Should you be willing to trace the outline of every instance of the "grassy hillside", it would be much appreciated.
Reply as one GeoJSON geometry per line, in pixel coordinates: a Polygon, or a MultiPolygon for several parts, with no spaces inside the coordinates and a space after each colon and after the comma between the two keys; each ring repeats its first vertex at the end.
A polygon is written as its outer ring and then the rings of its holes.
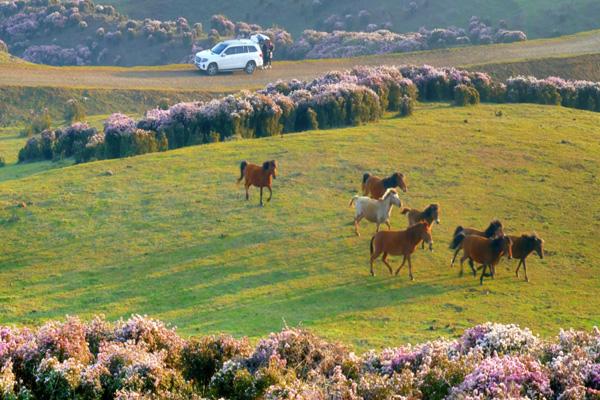
{"type": "MultiPolygon", "coordinates": [[[[287,324],[307,326],[326,336],[352,343],[361,348],[459,334],[464,327],[488,320],[520,323],[545,334],[554,334],[559,327],[588,328],[598,323],[600,300],[591,295],[600,289],[596,232],[599,228],[600,114],[534,105],[485,105],[474,108],[458,108],[429,103],[408,119],[389,119],[364,127],[193,147],[167,153],[67,167],[14,179],[14,172],[29,165],[4,167],[0,191],[0,226],[4,234],[0,255],[0,323],[34,323],[72,313],[87,316],[100,312],[112,318],[133,313],[149,314],[176,324],[184,334],[224,331],[256,337],[287,324]],[[435,252],[419,251],[414,258],[415,282],[410,283],[404,270],[400,277],[388,277],[378,263],[376,278],[368,276],[368,240],[375,227],[364,223],[362,238],[353,236],[348,200],[357,192],[363,171],[386,174],[396,169],[409,175],[409,193],[400,196],[411,206],[422,207],[434,201],[442,205],[442,224],[434,227],[435,252]],[[502,261],[496,280],[481,287],[472,276],[460,278],[448,267],[451,254],[446,243],[457,224],[483,226],[494,217],[502,218],[510,233],[534,229],[546,239],[547,259],[530,259],[530,284],[513,277],[515,262],[502,261]],[[257,191],[253,190],[250,204],[242,201],[242,188],[235,183],[241,158],[257,162],[276,157],[280,163],[280,176],[275,182],[274,201],[262,209],[257,206],[257,191]]],[[[396,212],[391,221],[394,228],[405,227],[405,218],[396,212]]]]}
{"type": "Polygon", "coordinates": [[[310,0],[289,1],[257,0],[219,2],[179,0],[170,1],[168,7],[160,0],[108,0],[104,2],[117,5],[118,9],[133,17],[140,18],[151,16],[157,18],[173,18],[182,16],[207,23],[212,14],[223,13],[235,20],[244,20],[265,25],[277,24],[286,28],[297,34],[308,27],[315,27],[317,23],[334,14],[342,15],[353,14],[362,9],[368,10],[372,14],[371,23],[392,22],[396,30],[405,31],[414,31],[423,26],[431,28],[454,25],[464,27],[468,24],[469,18],[474,14],[492,21],[506,20],[511,28],[523,29],[532,37],[538,37],[569,33],[600,27],[598,20],[600,13],[600,4],[593,0],[557,0],[550,2],[543,0],[512,0],[500,2],[496,0],[460,0],[449,3],[443,0],[416,0],[417,8],[415,12],[408,11],[411,0],[394,1],[390,0],[351,0],[341,3],[334,1],[326,1],[314,2],[310,0]]]}
{"type": "Polygon", "coordinates": [[[585,55],[570,57],[552,57],[548,58],[486,64],[470,66],[469,69],[485,72],[500,80],[504,80],[512,76],[523,75],[531,75],[539,77],[557,76],[580,80],[600,81],[600,54],[589,54],[585,55]]]}

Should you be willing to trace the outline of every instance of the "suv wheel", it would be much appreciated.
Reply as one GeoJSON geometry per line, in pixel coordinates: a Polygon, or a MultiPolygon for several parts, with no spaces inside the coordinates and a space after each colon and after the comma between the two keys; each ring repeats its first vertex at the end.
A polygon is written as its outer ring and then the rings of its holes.
{"type": "Polygon", "coordinates": [[[244,70],[246,73],[250,75],[254,73],[256,69],[256,65],[254,61],[249,61],[246,65],[245,69],[244,70]]]}
{"type": "Polygon", "coordinates": [[[207,70],[207,74],[211,76],[213,76],[217,74],[218,72],[218,67],[216,63],[212,63],[208,66],[207,70]]]}

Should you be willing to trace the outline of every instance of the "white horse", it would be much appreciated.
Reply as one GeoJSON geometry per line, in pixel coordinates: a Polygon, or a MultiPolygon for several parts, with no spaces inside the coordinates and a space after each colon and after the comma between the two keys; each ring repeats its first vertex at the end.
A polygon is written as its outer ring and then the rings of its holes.
{"type": "Polygon", "coordinates": [[[369,221],[377,224],[377,232],[379,232],[380,224],[385,223],[391,230],[391,226],[389,222],[393,205],[402,208],[402,203],[399,197],[396,189],[390,188],[385,193],[381,199],[371,199],[370,197],[362,196],[354,196],[350,202],[350,206],[355,205],[355,215],[354,222],[356,235],[360,236],[358,227],[361,220],[364,218],[369,221]]]}

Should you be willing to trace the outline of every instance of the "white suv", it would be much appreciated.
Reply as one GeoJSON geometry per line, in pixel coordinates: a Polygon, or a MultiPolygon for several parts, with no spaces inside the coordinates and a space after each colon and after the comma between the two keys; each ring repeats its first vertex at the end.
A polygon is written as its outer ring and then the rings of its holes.
{"type": "Polygon", "coordinates": [[[237,39],[221,42],[216,45],[210,50],[205,50],[197,53],[194,62],[198,69],[206,72],[210,75],[215,75],[220,71],[244,70],[248,74],[253,74],[257,67],[261,67],[263,64],[262,52],[258,43],[252,40],[246,39],[237,39]]]}

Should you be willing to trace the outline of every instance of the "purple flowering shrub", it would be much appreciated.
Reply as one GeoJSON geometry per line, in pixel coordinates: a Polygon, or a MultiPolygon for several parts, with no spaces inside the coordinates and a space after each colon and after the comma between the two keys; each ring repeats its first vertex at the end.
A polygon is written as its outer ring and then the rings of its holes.
{"type": "Polygon", "coordinates": [[[113,6],[97,5],[90,0],[22,1],[9,0],[0,3],[0,39],[7,43],[14,54],[32,62],[56,65],[124,64],[131,65],[140,63],[139,56],[130,51],[131,47],[146,47],[156,53],[162,53],[162,63],[167,57],[172,62],[178,62],[189,53],[194,43],[204,39],[201,25],[195,24],[191,26],[185,18],[180,17],[175,20],[163,21],[148,19],[140,20],[130,19],[118,13],[113,6]]]}
{"type": "Polygon", "coordinates": [[[338,344],[328,342],[305,330],[286,328],[278,333],[273,333],[252,347],[247,340],[223,335],[184,339],[165,323],[145,317],[133,316],[129,319],[112,323],[99,316],[87,323],[71,316],[62,322],[52,321],[36,329],[0,327],[0,394],[2,398],[55,399],[200,399],[203,395],[212,398],[256,400],[261,399],[351,399],[386,400],[391,398],[422,399],[594,399],[600,391],[600,332],[562,331],[555,340],[544,341],[515,326],[489,323],[470,328],[457,340],[437,340],[425,343],[367,352],[358,356],[338,344]]]}
{"type": "Polygon", "coordinates": [[[332,71],[310,81],[291,80],[274,82],[254,93],[245,91],[206,102],[187,102],[150,110],[138,122],[120,113],[112,114],[105,123],[103,132],[95,132],[76,124],[71,127],[33,137],[20,152],[19,161],[25,161],[75,156],[78,162],[107,158],[118,158],[236,138],[254,138],[309,130],[361,125],[378,120],[386,110],[401,116],[412,115],[416,98],[423,101],[452,101],[457,105],[476,104],[480,101],[495,102],[535,102],[600,111],[600,83],[577,81],[567,81],[557,78],[538,79],[517,77],[509,79],[506,84],[495,82],[485,73],[446,68],[407,65],[399,66],[358,67],[344,71],[332,71]],[[77,132],[65,136],[65,132],[77,132]]]}

